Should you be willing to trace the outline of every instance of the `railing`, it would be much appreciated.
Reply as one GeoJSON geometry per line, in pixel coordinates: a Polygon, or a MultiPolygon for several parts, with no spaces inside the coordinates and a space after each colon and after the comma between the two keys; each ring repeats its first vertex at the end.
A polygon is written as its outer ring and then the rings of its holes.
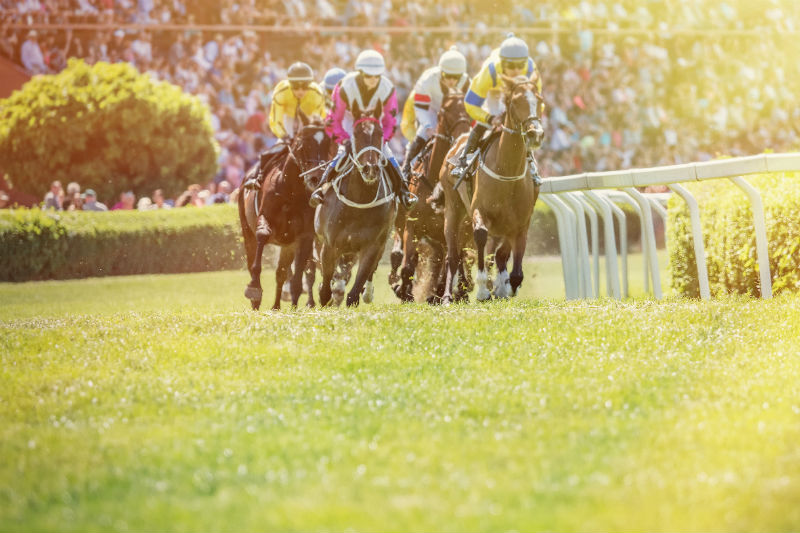
{"type": "Polygon", "coordinates": [[[540,191],[542,201],[553,210],[557,219],[566,297],[570,299],[600,296],[599,267],[598,220],[602,219],[605,245],[606,281],[609,296],[617,299],[628,296],[628,253],[625,214],[617,205],[624,202],[632,206],[641,220],[645,292],[650,292],[650,281],[654,298],[662,299],[653,220],[653,210],[666,222],[665,196],[640,193],[636,188],[663,184],[687,203],[689,209],[700,294],[703,299],[711,298],[698,203],[681,183],[719,179],[728,179],[744,191],[751,204],[754,221],[762,298],[772,298],[772,286],[764,212],[760,194],[742,176],[750,174],[789,171],[800,171],[800,153],[784,154],[766,154],[699,163],[612,172],[578,174],[545,180],[540,191]],[[621,288],[617,260],[614,217],[620,226],[621,288]],[[592,251],[590,256],[586,224],[587,214],[590,224],[592,251]]]}

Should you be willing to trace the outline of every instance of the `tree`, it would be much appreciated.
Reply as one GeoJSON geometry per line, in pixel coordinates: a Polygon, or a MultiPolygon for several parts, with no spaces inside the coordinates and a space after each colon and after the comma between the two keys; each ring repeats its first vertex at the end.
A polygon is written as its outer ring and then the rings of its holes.
{"type": "Polygon", "coordinates": [[[41,196],[52,180],[77,181],[83,188],[95,188],[100,198],[111,199],[124,189],[148,195],[158,187],[174,195],[191,183],[205,183],[215,174],[218,149],[211,126],[209,110],[197,97],[183,92],[180,87],[153,79],[126,63],[88,65],[81,60],[71,59],[67,68],[57,75],[36,76],[8,98],[0,101],[0,166],[8,175],[15,189],[41,196]]]}

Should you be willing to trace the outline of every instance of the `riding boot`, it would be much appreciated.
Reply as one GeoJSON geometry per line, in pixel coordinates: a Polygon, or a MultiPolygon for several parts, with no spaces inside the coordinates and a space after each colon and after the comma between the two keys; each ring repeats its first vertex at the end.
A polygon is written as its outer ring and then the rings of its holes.
{"type": "Polygon", "coordinates": [[[484,134],[488,128],[482,124],[479,123],[474,126],[469,135],[466,143],[461,153],[457,166],[451,171],[451,175],[459,181],[463,179],[467,169],[467,159],[469,155],[478,148],[478,145],[484,134]]]}
{"type": "Polygon", "coordinates": [[[409,144],[403,166],[402,173],[406,181],[410,181],[411,165],[414,159],[426,145],[427,140],[420,136],[416,136],[413,141],[409,144]]]}
{"type": "Polygon", "coordinates": [[[325,170],[317,188],[312,194],[309,200],[309,206],[315,208],[322,202],[325,189],[325,184],[329,182],[334,169],[342,157],[345,153],[345,150],[340,150],[332,161],[328,165],[325,170]]]}
{"type": "Polygon", "coordinates": [[[403,206],[409,211],[415,206],[418,200],[416,196],[408,190],[408,186],[402,174],[399,166],[395,158],[392,157],[389,159],[391,164],[387,167],[393,190],[398,196],[403,206]]]}
{"type": "Polygon", "coordinates": [[[529,152],[528,157],[528,171],[531,178],[536,186],[541,186],[543,179],[539,172],[538,165],[532,152],[529,152]]]}

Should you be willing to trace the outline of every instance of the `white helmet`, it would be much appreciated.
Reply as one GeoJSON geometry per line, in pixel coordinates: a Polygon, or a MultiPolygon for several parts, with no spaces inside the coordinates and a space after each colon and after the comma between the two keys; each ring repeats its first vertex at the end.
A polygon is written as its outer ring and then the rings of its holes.
{"type": "Polygon", "coordinates": [[[513,33],[509,33],[503,42],[500,47],[500,58],[506,60],[518,60],[527,59],[529,55],[528,46],[521,38],[515,37],[513,33]]]}
{"type": "Polygon", "coordinates": [[[378,52],[374,50],[363,50],[358,56],[355,63],[355,69],[370,76],[379,76],[383,74],[385,70],[385,64],[383,56],[378,52]]]}
{"type": "Polygon", "coordinates": [[[439,60],[438,66],[444,74],[457,75],[465,74],[467,66],[466,59],[458,50],[456,46],[452,46],[449,50],[443,53],[439,60]]]}

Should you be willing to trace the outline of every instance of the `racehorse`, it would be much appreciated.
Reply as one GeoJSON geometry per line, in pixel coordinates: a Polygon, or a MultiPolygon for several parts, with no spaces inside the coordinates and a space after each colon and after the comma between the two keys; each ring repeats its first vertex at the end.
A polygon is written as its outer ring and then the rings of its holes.
{"type": "Polygon", "coordinates": [[[522,262],[525,250],[527,233],[540,188],[530,179],[527,154],[541,144],[544,135],[541,120],[543,101],[533,81],[525,77],[511,78],[505,77],[503,100],[506,108],[501,134],[490,143],[485,152],[480,154],[471,197],[466,183],[462,183],[454,190],[451,162],[466,139],[462,137],[448,154],[448,164],[443,166],[440,177],[445,189],[445,235],[447,243],[447,267],[443,303],[450,303],[453,298],[453,286],[460,260],[457,232],[458,227],[469,211],[477,254],[478,273],[476,279],[478,302],[492,297],[503,298],[516,295],[523,280],[522,262]],[[489,254],[495,252],[494,261],[497,267],[497,276],[490,291],[485,261],[487,242],[489,242],[489,254]],[[513,268],[509,278],[506,264],[513,250],[513,268]]]}
{"type": "Polygon", "coordinates": [[[352,287],[345,300],[348,306],[358,305],[361,291],[376,269],[396,213],[396,202],[385,166],[390,163],[383,154],[383,132],[378,116],[380,110],[376,109],[373,113],[362,114],[356,110],[353,120],[352,150],[344,155],[337,164],[336,174],[323,197],[323,203],[318,206],[315,218],[315,230],[321,244],[320,259],[322,278],[319,295],[320,305],[329,305],[332,291],[331,282],[337,266],[358,260],[358,269],[352,287]]]}
{"type": "MultiPolygon", "coordinates": [[[[291,301],[293,306],[297,305],[302,289],[302,276],[312,252],[314,239],[313,224],[314,210],[308,206],[309,198],[324,169],[323,161],[329,154],[331,139],[325,132],[325,125],[317,118],[310,120],[300,111],[301,128],[291,143],[284,164],[265,169],[266,174],[259,191],[240,190],[238,206],[251,280],[245,291],[245,295],[251,302],[253,309],[259,309],[262,300],[261,275],[263,249],[266,244],[276,244],[281,248],[276,273],[276,291],[273,309],[280,309],[281,288],[287,278],[290,265],[294,260],[294,267],[291,282],[291,301]]],[[[258,171],[258,162],[248,172],[244,181],[258,171]]],[[[309,297],[309,303],[313,306],[313,299],[309,297]]]]}
{"type": "MultiPolygon", "coordinates": [[[[411,214],[404,217],[398,216],[395,224],[398,235],[402,235],[402,259],[399,283],[393,287],[398,298],[405,302],[414,301],[412,291],[415,279],[421,278],[418,272],[418,263],[419,259],[418,242],[424,239],[430,246],[432,250],[430,279],[436,282],[437,286],[428,301],[434,304],[442,295],[444,277],[440,275],[444,257],[444,224],[442,215],[428,202],[419,202],[411,214]]],[[[411,176],[408,177],[410,190],[420,198],[427,198],[432,194],[438,180],[439,172],[446,155],[455,140],[461,135],[469,131],[471,119],[467,113],[463,102],[464,94],[453,89],[445,97],[438,113],[436,132],[413,164],[411,176]]]]}

